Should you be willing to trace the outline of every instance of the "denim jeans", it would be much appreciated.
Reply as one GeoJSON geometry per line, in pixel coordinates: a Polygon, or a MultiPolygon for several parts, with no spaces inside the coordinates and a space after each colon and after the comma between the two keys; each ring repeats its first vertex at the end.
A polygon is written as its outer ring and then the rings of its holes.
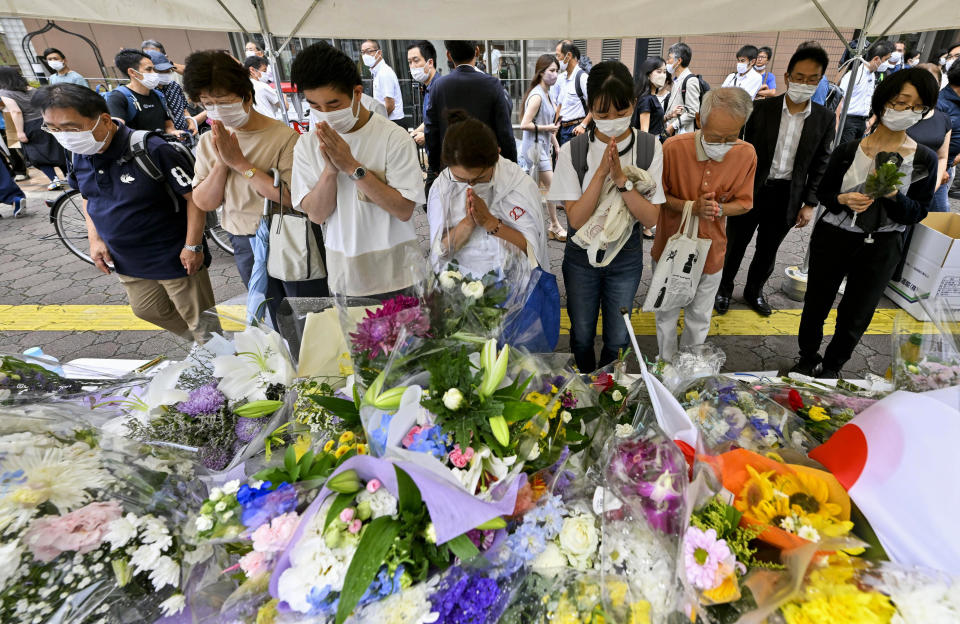
{"type": "Polygon", "coordinates": [[[572,125],[567,127],[560,127],[558,135],[558,142],[561,147],[575,136],[573,131],[579,126],[575,125],[572,125]]]}
{"type": "MultiPolygon", "coordinates": [[[[285,282],[272,277],[268,277],[266,297],[267,305],[273,323],[276,329],[279,307],[284,297],[329,297],[329,292],[326,278],[297,282],[285,282]]],[[[254,257],[250,241],[253,235],[236,235],[230,234],[230,239],[234,249],[234,257],[237,268],[245,287],[248,287],[254,263],[254,257]]],[[[322,244],[322,239],[318,239],[318,243],[322,244]]]]}
{"type": "Polygon", "coordinates": [[[930,209],[931,212],[951,212],[950,201],[948,195],[956,175],[956,165],[951,165],[947,170],[950,176],[948,181],[939,186],[935,193],[934,200],[930,209]]]}
{"type": "Polygon", "coordinates": [[[588,261],[586,250],[573,243],[571,231],[565,248],[562,271],[566,288],[567,308],[571,324],[570,343],[577,367],[585,374],[616,360],[621,349],[626,349],[630,343],[629,335],[620,311],[622,307],[632,311],[634,300],[640,283],[643,264],[643,245],[639,226],[635,226],[632,235],[614,260],[607,267],[592,267],[588,261]],[[601,309],[603,314],[602,338],[604,342],[598,364],[594,346],[598,319],[601,309]]]}

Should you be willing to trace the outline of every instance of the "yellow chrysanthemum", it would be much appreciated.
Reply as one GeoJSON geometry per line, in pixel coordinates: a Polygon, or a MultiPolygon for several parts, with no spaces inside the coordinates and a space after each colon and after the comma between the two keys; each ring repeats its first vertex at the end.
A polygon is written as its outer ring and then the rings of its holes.
{"type": "Polygon", "coordinates": [[[709,604],[724,604],[737,600],[742,596],[735,572],[727,575],[723,582],[715,588],[703,592],[703,596],[709,601],[709,604]]]}
{"type": "Polygon", "coordinates": [[[336,449],[334,454],[337,459],[341,458],[344,455],[350,451],[352,447],[345,446],[341,446],[336,449]]]}
{"type": "Polygon", "coordinates": [[[651,624],[651,604],[647,601],[640,600],[631,605],[628,620],[628,624],[651,624]]]}
{"type": "Polygon", "coordinates": [[[354,440],[356,436],[353,432],[349,431],[344,431],[346,432],[342,433],[338,440],[341,445],[350,443],[354,440]]]}
{"type": "Polygon", "coordinates": [[[746,470],[748,471],[749,477],[735,501],[735,506],[739,511],[743,512],[758,505],[761,501],[768,500],[772,500],[774,496],[774,488],[770,477],[774,475],[774,471],[759,473],[751,466],[747,465],[746,470]]]}
{"type": "Polygon", "coordinates": [[[331,439],[326,442],[323,447],[324,452],[330,453],[329,452],[333,451],[334,448],[336,443],[335,441],[331,439]]]}
{"type": "Polygon", "coordinates": [[[832,518],[838,517],[841,512],[840,505],[829,502],[829,487],[825,481],[808,473],[781,474],[774,480],[774,487],[789,497],[791,509],[800,516],[816,514],[832,518]]]}
{"type": "Polygon", "coordinates": [[[531,392],[526,396],[525,400],[532,403],[545,407],[549,401],[549,397],[545,395],[538,392],[531,392]]]}
{"type": "Polygon", "coordinates": [[[296,443],[294,444],[295,456],[297,462],[310,450],[311,440],[310,436],[306,434],[303,434],[298,437],[296,443]]]}
{"type": "Polygon", "coordinates": [[[368,446],[365,444],[358,444],[356,448],[357,448],[357,453],[361,455],[366,455],[368,452],[368,446]]]}
{"type": "Polygon", "coordinates": [[[818,422],[828,420],[831,418],[823,407],[819,406],[814,406],[808,409],[808,415],[811,420],[818,422]]]}
{"type": "Polygon", "coordinates": [[[829,564],[814,570],[810,573],[799,600],[794,601],[782,607],[782,612],[787,624],[889,624],[897,610],[888,597],[878,592],[861,591],[855,580],[856,569],[854,561],[839,555],[829,558],[829,564]]]}
{"type": "Polygon", "coordinates": [[[628,587],[626,583],[621,581],[609,581],[607,585],[607,592],[612,606],[618,608],[625,603],[628,587]]]}

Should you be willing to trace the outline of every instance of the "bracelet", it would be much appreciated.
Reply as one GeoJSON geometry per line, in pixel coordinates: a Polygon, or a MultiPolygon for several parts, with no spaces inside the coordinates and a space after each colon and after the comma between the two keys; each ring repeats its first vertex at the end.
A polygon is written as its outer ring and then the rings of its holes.
{"type": "Polygon", "coordinates": [[[500,229],[502,225],[502,219],[498,218],[498,222],[496,226],[493,230],[488,230],[488,234],[492,236],[496,235],[500,229]]]}
{"type": "Polygon", "coordinates": [[[717,218],[721,218],[723,216],[724,208],[723,210],[723,205],[722,203],[718,203],[719,211],[717,217],[717,218]]]}

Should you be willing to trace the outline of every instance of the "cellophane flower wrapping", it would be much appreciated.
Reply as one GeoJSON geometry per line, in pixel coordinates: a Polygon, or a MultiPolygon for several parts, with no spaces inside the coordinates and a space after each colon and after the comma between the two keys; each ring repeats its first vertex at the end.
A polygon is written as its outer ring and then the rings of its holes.
{"type": "Polygon", "coordinates": [[[186,580],[211,554],[208,549],[194,547],[182,536],[190,504],[202,499],[203,485],[195,478],[194,465],[187,456],[167,449],[150,448],[131,440],[108,435],[85,423],[83,409],[57,404],[55,412],[6,408],[0,414],[0,535],[0,620],[7,622],[142,622],[181,612],[187,603],[186,580]]]}
{"type": "Polygon", "coordinates": [[[784,378],[783,380],[763,380],[750,383],[751,388],[758,393],[792,412],[801,418],[805,429],[817,442],[822,443],[856,415],[877,402],[876,398],[860,396],[840,388],[831,388],[784,378]]]}
{"type": "Polygon", "coordinates": [[[732,448],[744,448],[760,452],[789,448],[805,453],[817,445],[816,439],[807,431],[802,418],[786,408],[755,391],[746,384],[725,376],[711,376],[698,378],[680,387],[675,394],[692,422],[700,431],[706,448],[713,454],[732,448]]]}
{"type": "Polygon", "coordinates": [[[892,379],[896,389],[920,392],[953,386],[960,384],[960,343],[956,334],[960,315],[944,298],[920,300],[924,310],[930,319],[929,323],[919,324],[909,314],[902,310],[895,317],[892,339],[892,379]]]}
{"type": "Polygon", "coordinates": [[[652,370],[661,380],[667,389],[675,393],[683,386],[688,385],[694,380],[704,377],[718,376],[726,359],[725,353],[718,347],[710,343],[705,343],[700,345],[687,346],[681,347],[670,363],[659,359],[653,366],[652,370]]]}

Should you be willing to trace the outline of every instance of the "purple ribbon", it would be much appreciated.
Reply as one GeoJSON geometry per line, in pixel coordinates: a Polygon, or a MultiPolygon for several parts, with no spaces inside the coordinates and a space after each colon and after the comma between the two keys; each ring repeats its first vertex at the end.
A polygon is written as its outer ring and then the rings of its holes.
{"type": "MultiPolygon", "coordinates": [[[[346,461],[331,476],[353,469],[364,482],[376,479],[392,494],[398,497],[398,486],[394,466],[401,468],[409,475],[418,488],[435,527],[438,544],[442,544],[496,517],[512,514],[515,507],[517,495],[523,479],[515,478],[511,484],[500,492],[500,496],[488,503],[445,481],[419,466],[409,462],[393,461],[367,456],[355,456],[346,461]]],[[[278,584],[282,573],[290,567],[290,554],[297,545],[304,531],[325,500],[333,492],[324,486],[319,494],[301,516],[299,524],[287,547],[281,555],[271,576],[269,588],[271,596],[278,598],[278,584]]]]}

